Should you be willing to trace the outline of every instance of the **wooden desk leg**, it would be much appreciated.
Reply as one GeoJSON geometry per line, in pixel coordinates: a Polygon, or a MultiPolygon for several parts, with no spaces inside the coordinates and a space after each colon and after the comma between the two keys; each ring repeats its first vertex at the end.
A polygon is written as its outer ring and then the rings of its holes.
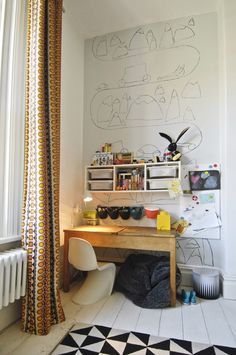
{"type": "Polygon", "coordinates": [[[170,292],[171,302],[171,306],[175,306],[176,304],[176,250],[174,250],[170,252],[170,292]]]}
{"type": "Polygon", "coordinates": [[[69,237],[67,233],[65,231],[64,240],[64,256],[63,273],[63,288],[64,292],[68,292],[69,291],[70,279],[69,264],[68,260],[69,242],[69,237]]]}

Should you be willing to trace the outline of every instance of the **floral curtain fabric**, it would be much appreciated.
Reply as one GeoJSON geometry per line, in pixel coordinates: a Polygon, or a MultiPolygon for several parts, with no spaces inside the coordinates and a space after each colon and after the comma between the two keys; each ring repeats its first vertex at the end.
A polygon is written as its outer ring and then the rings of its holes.
{"type": "Polygon", "coordinates": [[[28,13],[26,87],[26,115],[25,138],[25,164],[23,210],[22,231],[22,245],[28,252],[27,292],[23,301],[22,314],[23,331],[35,334],[44,335],[48,333],[51,326],[64,320],[64,315],[60,299],[59,290],[60,259],[59,254],[60,243],[59,238],[59,180],[60,136],[60,104],[61,36],[62,14],[62,0],[28,0],[28,13]]]}

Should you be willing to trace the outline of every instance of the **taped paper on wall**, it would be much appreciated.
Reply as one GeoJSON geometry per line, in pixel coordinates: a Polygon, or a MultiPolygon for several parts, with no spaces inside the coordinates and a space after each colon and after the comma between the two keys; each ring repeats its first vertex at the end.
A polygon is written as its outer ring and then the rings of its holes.
{"type": "Polygon", "coordinates": [[[168,190],[170,198],[175,198],[183,194],[181,186],[180,181],[176,179],[176,180],[175,179],[171,180],[168,184],[168,190]]]}
{"type": "Polygon", "coordinates": [[[215,193],[200,193],[199,195],[200,203],[202,204],[215,203],[215,193]]]}
{"type": "Polygon", "coordinates": [[[221,226],[221,222],[214,208],[212,209],[208,209],[201,206],[197,206],[193,209],[186,209],[183,213],[183,217],[188,221],[189,225],[189,230],[190,228],[193,235],[198,233],[204,230],[212,228],[217,228],[221,226]]]}

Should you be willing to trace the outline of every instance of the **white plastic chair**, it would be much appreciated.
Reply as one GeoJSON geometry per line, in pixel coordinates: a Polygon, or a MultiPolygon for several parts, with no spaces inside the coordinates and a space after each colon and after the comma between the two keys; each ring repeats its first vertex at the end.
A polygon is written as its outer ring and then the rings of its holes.
{"type": "Polygon", "coordinates": [[[88,305],[96,302],[108,296],[112,293],[115,277],[116,272],[116,268],[114,263],[103,263],[97,262],[96,255],[92,246],[89,242],[83,239],[79,238],[70,238],[69,243],[69,252],[68,257],[70,265],[71,264],[77,269],[83,271],[89,271],[86,278],[79,290],[75,295],[72,300],[74,303],[82,305],[88,305]]]}

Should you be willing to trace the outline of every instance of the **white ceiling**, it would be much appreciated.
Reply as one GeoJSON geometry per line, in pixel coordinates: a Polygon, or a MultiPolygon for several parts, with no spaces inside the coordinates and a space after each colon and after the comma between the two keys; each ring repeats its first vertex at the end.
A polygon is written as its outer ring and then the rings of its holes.
{"type": "Polygon", "coordinates": [[[89,38],[111,32],[113,32],[128,28],[131,28],[142,24],[146,24],[161,21],[215,11],[217,11],[219,4],[221,0],[64,0],[64,7],[66,12],[63,16],[68,16],[76,29],[82,37],[89,38]]]}

